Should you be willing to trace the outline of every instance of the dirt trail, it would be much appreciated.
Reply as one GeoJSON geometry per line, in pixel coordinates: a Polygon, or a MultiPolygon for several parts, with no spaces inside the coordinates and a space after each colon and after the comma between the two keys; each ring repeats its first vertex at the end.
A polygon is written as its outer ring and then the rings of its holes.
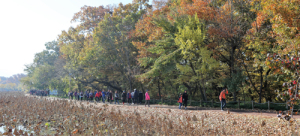
{"type": "MultiPolygon", "coordinates": [[[[255,116],[256,115],[268,117],[276,117],[277,119],[277,115],[276,111],[274,111],[266,112],[268,111],[263,111],[253,110],[255,111],[250,110],[246,110],[230,109],[226,109],[226,107],[224,111],[219,110],[221,109],[219,108],[215,108],[197,107],[189,106],[188,105],[187,110],[193,110],[209,112],[213,112],[217,113],[224,112],[228,112],[228,111],[232,114],[240,114],[251,115],[255,116]]],[[[150,108],[158,108],[173,109],[177,109],[179,112],[178,106],[159,105],[150,105],[149,109],[150,108]]],[[[106,104],[110,106],[114,106],[117,107],[122,106],[141,107],[145,107],[145,105],[144,104],[138,105],[129,105],[126,103],[123,105],[121,102],[120,105],[112,103],[113,104],[110,104],[107,102],[104,103],[106,104]]],[[[81,101],[82,104],[86,106],[88,106],[91,104],[92,104],[96,107],[101,107],[105,105],[101,102],[95,104],[94,102],[81,101]]],[[[68,99],[59,98],[53,97],[42,97],[45,98],[53,100],[67,100],[71,101],[68,99]]],[[[293,118],[300,119],[300,115],[294,115],[293,118]]],[[[79,103],[80,101],[75,100],[71,100],[75,103],[75,101],[79,103]]],[[[183,106],[181,110],[185,110],[183,106]]],[[[27,94],[25,95],[28,96],[33,97],[27,94]]]]}

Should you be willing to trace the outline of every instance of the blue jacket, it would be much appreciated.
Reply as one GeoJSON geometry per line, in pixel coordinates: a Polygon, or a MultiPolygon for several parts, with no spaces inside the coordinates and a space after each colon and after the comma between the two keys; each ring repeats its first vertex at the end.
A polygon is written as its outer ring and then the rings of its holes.
{"type": "Polygon", "coordinates": [[[102,93],[102,97],[105,98],[106,92],[104,90],[102,93]]]}

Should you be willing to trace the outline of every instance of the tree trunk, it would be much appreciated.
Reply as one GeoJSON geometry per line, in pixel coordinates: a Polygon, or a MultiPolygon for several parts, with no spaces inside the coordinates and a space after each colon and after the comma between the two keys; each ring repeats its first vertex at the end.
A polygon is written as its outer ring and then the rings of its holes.
{"type": "MultiPolygon", "coordinates": [[[[230,72],[231,80],[233,80],[234,70],[234,59],[235,45],[234,44],[236,43],[232,42],[231,41],[232,46],[231,44],[231,58],[230,56],[231,60],[231,61],[230,65],[231,64],[230,68],[230,72]]],[[[236,90],[230,90],[234,92],[233,93],[234,101],[236,101],[236,90]]]]}
{"type": "Polygon", "coordinates": [[[140,84],[143,94],[145,94],[145,90],[143,84],[141,82],[140,84]]]}
{"type": "Polygon", "coordinates": [[[259,96],[259,103],[261,103],[262,92],[263,82],[263,75],[262,77],[263,70],[261,66],[260,71],[261,76],[260,74],[261,78],[261,84],[259,96]]]}
{"type": "MultiPolygon", "coordinates": [[[[270,89],[269,87],[268,89],[268,82],[267,77],[264,82],[263,87],[266,93],[267,93],[265,97],[267,101],[273,102],[272,101],[272,97],[275,97],[271,95],[273,94],[272,93],[270,89]]],[[[266,73],[265,77],[266,76],[268,76],[271,71],[271,69],[269,69],[266,73]]]]}
{"type": "Polygon", "coordinates": [[[188,92],[191,93],[192,89],[187,83],[183,83],[184,86],[188,88],[188,92]]]}
{"type": "MultiPolygon", "coordinates": [[[[231,43],[230,41],[231,47],[231,79],[232,81],[232,76],[234,73],[234,55],[236,46],[235,45],[235,41],[233,37],[231,43]]],[[[228,0],[228,2],[230,5],[230,9],[231,15],[230,13],[231,20],[229,21],[233,21],[233,12],[232,8],[233,4],[232,5],[232,0],[228,0]]],[[[235,93],[233,93],[234,101],[236,101],[236,90],[231,90],[235,93]]],[[[231,22],[230,27],[230,33],[232,33],[233,24],[231,22]]]]}
{"type": "MultiPolygon", "coordinates": [[[[176,83],[175,88],[176,92],[174,96],[176,100],[177,99],[178,99],[179,92],[178,87],[179,89],[179,85],[177,84],[176,83]],[[177,94],[176,95],[176,93],[177,93],[177,94]]],[[[180,97],[180,96],[179,95],[179,97],[180,97]]]]}
{"type": "Polygon", "coordinates": [[[122,34],[122,47],[125,43],[126,45],[127,49],[124,47],[126,52],[125,56],[126,55],[127,62],[128,70],[129,75],[128,76],[129,82],[130,90],[132,90],[132,86],[131,73],[131,66],[130,62],[129,58],[130,60],[129,55],[129,47],[127,43],[126,44],[124,40],[124,36],[122,34]]]}
{"type": "Polygon", "coordinates": [[[165,91],[164,92],[166,95],[167,91],[166,86],[164,82],[162,80],[162,84],[163,86],[165,91]]]}
{"type": "Polygon", "coordinates": [[[207,101],[206,94],[205,85],[204,87],[205,83],[203,81],[203,90],[200,85],[200,90],[202,97],[203,100],[206,101],[207,101]]]}
{"type": "Polygon", "coordinates": [[[158,85],[159,97],[160,101],[161,99],[161,91],[159,79],[157,81],[158,85]]]}

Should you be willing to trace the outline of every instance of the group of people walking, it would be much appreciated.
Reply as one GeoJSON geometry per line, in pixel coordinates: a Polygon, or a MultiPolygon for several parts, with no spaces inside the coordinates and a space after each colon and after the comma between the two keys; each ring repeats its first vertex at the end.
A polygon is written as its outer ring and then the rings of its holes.
{"type": "Polygon", "coordinates": [[[68,93],[69,99],[81,100],[92,101],[94,100],[98,102],[101,101],[104,103],[105,103],[106,99],[111,104],[114,99],[116,104],[117,101],[119,104],[119,95],[116,90],[114,94],[113,93],[111,90],[106,91],[104,90],[97,91],[99,90],[93,91],[95,92],[86,90],[85,92],[81,91],[82,92],[76,91],[71,91],[68,93]]]}
{"type": "MultiPolygon", "coordinates": [[[[74,92],[70,91],[68,94],[70,99],[73,99],[73,97],[78,100],[83,100],[83,98],[88,101],[92,101],[94,100],[98,102],[102,100],[102,101],[104,104],[106,100],[111,104],[114,100],[114,104],[118,103],[119,105],[119,100],[122,100],[123,106],[126,101],[127,101],[128,105],[141,103],[142,101],[141,97],[140,97],[142,93],[134,89],[135,90],[131,92],[129,91],[126,93],[124,90],[120,97],[117,91],[115,91],[114,95],[113,92],[110,90],[106,91],[104,90],[97,91],[97,89],[95,92],[89,91],[86,90],[85,93],[76,91],[74,92]]],[[[187,91],[183,91],[185,92],[182,94],[180,92],[180,95],[178,99],[179,107],[180,110],[182,105],[183,106],[187,109],[188,96],[187,91]]],[[[221,109],[223,112],[223,109],[226,105],[225,94],[228,94],[228,92],[227,88],[224,88],[221,92],[219,98],[221,102],[221,109]]],[[[150,96],[148,92],[148,90],[146,90],[145,97],[145,108],[147,104],[148,106],[149,108],[150,106],[150,96]]]]}
{"type": "MultiPolygon", "coordinates": [[[[111,104],[114,100],[115,105],[116,103],[120,104],[119,100],[120,101],[121,100],[123,104],[127,101],[129,105],[133,104],[137,104],[142,102],[141,95],[139,95],[141,94],[143,94],[135,89],[132,92],[128,91],[127,94],[124,90],[120,97],[117,91],[116,90],[114,94],[111,90],[106,91],[104,90],[97,91],[99,90],[93,91],[95,92],[86,90],[84,94],[81,90],[81,92],[74,91],[71,91],[68,93],[69,99],[73,100],[73,98],[76,100],[81,100],[91,101],[95,100],[97,102],[101,102],[101,100],[104,104],[106,100],[111,104]]],[[[145,107],[147,103],[150,108],[150,97],[148,91],[148,89],[145,94],[145,107]]]]}
{"type": "MultiPolygon", "coordinates": [[[[188,95],[186,90],[183,94],[180,93],[179,99],[178,101],[179,105],[179,109],[181,109],[181,105],[182,106],[186,107],[184,108],[187,109],[188,95]]],[[[222,89],[222,90],[219,96],[219,99],[221,103],[221,109],[223,112],[225,105],[226,107],[226,96],[224,95],[228,94],[228,92],[227,88],[226,88],[222,89]]]]}
{"type": "Polygon", "coordinates": [[[31,90],[29,91],[30,95],[44,96],[48,96],[49,94],[47,90],[31,90]]]}
{"type": "Polygon", "coordinates": [[[179,100],[178,101],[179,105],[179,109],[181,109],[181,106],[185,106],[185,109],[187,109],[188,95],[186,90],[182,95],[180,92],[179,100]]]}

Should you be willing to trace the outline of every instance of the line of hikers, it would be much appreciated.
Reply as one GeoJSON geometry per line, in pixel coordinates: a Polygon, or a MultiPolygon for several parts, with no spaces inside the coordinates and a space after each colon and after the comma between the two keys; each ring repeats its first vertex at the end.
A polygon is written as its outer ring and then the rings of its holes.
{"type": "MultiPolygon", "coordinates": [[[[127,101],[129,105],[133,104],[137,104],[142,102],[143,98],[143,93],[138,91],[135,88],[133,92],[128,91],[127,94],[124,90],[120,97],[119,94],[116,90],[114,94],[111,90],[106,91],[104,90],[97,91],[99,90],[93,91],[95,92],[86,90],[84,94],[84,92],[71,91],[68,93],[69,99],[81,100],[94,101],[98,102],[102,101],[104,104],[106,100],[111,104],[114,100],[114,104],[118,103],[119,105],[119,100],[121,100],[123,104],[127,101]]],[[[145,107],[147,103],[150,108],[150,97],[148,93],[148,90],[146,90],[145,97],[145,107]]]]}
{"type": "Polygon", "coordinates": [[[33,89],[29,91],[30,95],[44,96],[48,96],[49,94],[47,90],[35,90],[33,89]]]}
{"type": "MultiPolygon", "coordinates": [[[[73,97],[78,100],[83,100],[84,97],[86,99],[84,100],[92,101],[94,100],[98,102],[102,100],[102,101],[104,104],[106,100],[110,103],[112,103],[114,99],[114,101],[115,105],[117,102],[119,105],[119,100],[122,100],[123,106],[126,101],[127,101],[129,105],[133,104],[137,104],[142,102],[143,98],[143,94],[135,89],[132,92],[128,91],[127,94],[124,90],[120,97],[117,91],[113,94],[111,90],[108,90],[106,93],[105,90],[99,91],[96,90],[95,92],[89,91],[86,90],[85,93],[76,91],[73,93],[72,91],[68,93],[70,99],[73,99],[73,97]]],[[[187,108],[188,96],[187,91],[183,91],[185,92],[182,94],[180,93],[178,100],[179,105],[179,109],[181,109],[181,106],[184,106],[186,110],[187,108]]],[[[219,97],[221,104],[221,109],[223,112],[223,109],[226,105],[225,94],[228,94],[228,92],[227,88],[223,88],[221,92],[219,97]]],[[[150,106],[150,96],[148,92],[148,90],[146,90],[145,97],[145,107],[148,103],[149,108],[150,106]]]]}

